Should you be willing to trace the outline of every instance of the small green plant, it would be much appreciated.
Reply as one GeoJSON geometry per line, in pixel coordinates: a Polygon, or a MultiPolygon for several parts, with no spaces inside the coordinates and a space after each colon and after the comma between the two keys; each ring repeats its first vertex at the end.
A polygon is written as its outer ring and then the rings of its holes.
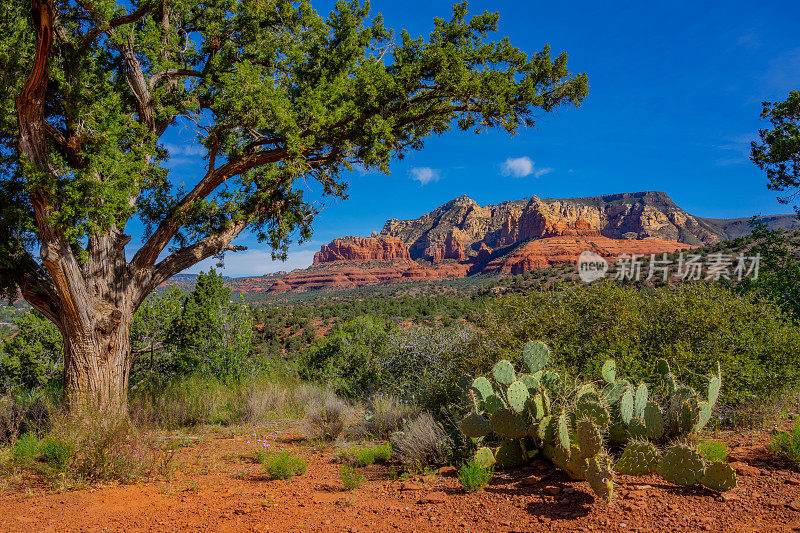
{"type": "Polygon", "coordinates": [[[697,446],[697,450],[704,459],[709,462],[716,462],[714,461],[726,462],[729,454],[729,448],[725,443],[715,440],[701,440],[697,446]]]}
{"type": "Polygon", "coordinates": [[[263,464],[266,473],[273,479],[286,479],[304,474],[307,468],[307,460],[292,455],[287,449],[267,458],[263,464]]]}
{"type": "Polygon", "coordinates": [[[471,493],[480,490],[488,484],[492,478],[494,472],[492,466],[486,467],[475,461],[470,461],[463,464],[459,471],[458,476],[460,482],[466,492],[471,493]]]}
{"type": "Polygon", "coordinates": [[[28,464],[33,462],[36,458],[38,454],[40,439],[33,433],[29,432],[21,436],[14,444],[12,448],[12,457],[15,462],[19,464],[28,464]]]}
{"type": "Polygon", "coordinates": [[[772,437],[769,445],[770,449],[774,453],[784,453],[795,465],[800,466],[800,419],[798,419],[790,432],[783,431],[775,433],[772,437]]]}
{"type": "Polygon", "coordinates": [[[356,450],[355,458],[357,466],[368,466],[374,464],[376,459],[376,452],[374,448],[364,446],[356,450]]]}
{"type": "Polygon", "coordinates": [[[384,463],[390,460],[392,452],[392,448],[391,444],[387,442],[387,443],[379,445],[374,448],[375,461],[379,463],[384,463]]]}
{"type": "Polygon", "coordinates": [[[40,442],[38,453],[40,459],[54,468],[58,470],[64,470],[73,458],[74,454],[74,449],[71,443],[56,437],[47,437],[40,442]]]}
{"type": "Polygon", "coordinates": [[[365,479],[364,475],[355,468],[350,465],[344,464],[339,471],[344,488],[351,491],[360,488],[365,479]]]}

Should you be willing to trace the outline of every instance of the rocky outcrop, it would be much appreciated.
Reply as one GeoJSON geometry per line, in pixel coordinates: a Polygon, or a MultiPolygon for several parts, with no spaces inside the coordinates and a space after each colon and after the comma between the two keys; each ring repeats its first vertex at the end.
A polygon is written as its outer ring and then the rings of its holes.
{"type": "MultiPolygon", "coordinates": [[[[408,245],[411,259],[425,259],[435,262],[449,258],[463,260],[477,257],[482,244],[491,249],[513,245],[522,241],[561,236],[601,236],[614,239],[633,238],[640,240],[650,238],[696,245],[714,244],[728,237],[728,232],[734,228],[739,232],[741,224],[728,224],[725,220],[709,219],[693,216],[676,205],[666,193],[649,191],[570,199],[541,199],[537,197],[482,207],[469,197],[461,196],[414,220],[390,219],[384,226],[380,236],[398,238],[408,245]]],[[[779,216],[780,224],[798,225],[793,215],[779,216]]]]}
{"type": "Polygon", "coordinates": [[[518,274],[541,268],[567,264],[576,264],[581,253],[585,251],[591,251],[613,263],[621,254],[639,254],[647,256],[697,247],[678,242],[655,239],[637,240],[623,240],[604,237],[561,236],[543,238],[526,243],[507,255],[494,259],[480,269],[485,273],[518,274]]]}
{"type": "Polygon", "coordinates": [[[411,261],[408,248],[404,242],[397,238],[387,236],[364,238],[350,236],[335,239],[327,245],[322,246],[321,250],[315,254],[313,264],[314,265],[336,261],[375,261],[380,262],[411,261]]]}

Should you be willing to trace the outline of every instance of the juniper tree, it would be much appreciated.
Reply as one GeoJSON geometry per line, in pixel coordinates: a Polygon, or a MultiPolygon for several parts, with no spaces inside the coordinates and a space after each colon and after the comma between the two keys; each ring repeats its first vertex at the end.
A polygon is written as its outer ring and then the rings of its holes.
{"type": "Polygon", "coordinates": [[[8,298],[18,293],[58,327],[63,335],[65,400],[70,407],[87,400],[106,412],[124,408],[131,361],[129,330],[134,311],[156,286],[193,264],[236,247],[232,242],[244,230],[251,231],[282,257],[291,238],[307,239],[317,210],[298,185],[312,179],[327,198],[346,197],[346,172],[355,164],[387,173],[391,159],[421,148],[426,137],[453,129],[481,131],[497,127],[512,133],[560,105],[579,105],[588,92],[587,76],[569,74],[566,55],[551,56],[548,46],[529,56],[503,38],[493,43],[488,35],[497,29],[498,14],[484,13],[469,18],[466,4],[457,4],[450,19],[437,18],[427,39],[390,32],[379,15],[369,19],[369,5],[340,1],[326,18],[316,13],[307,1],[263,0],[4,0],[0,6],[0,213],[0,280],[8,298]],[[191,128],[204,152],[204,166],[186,187],[175,187],[166,164],[170,158],[161,137],[175,127],[191,128]],[[145,228],[143,240],[129,260],[126,224],[138,218],[145,228]]]}

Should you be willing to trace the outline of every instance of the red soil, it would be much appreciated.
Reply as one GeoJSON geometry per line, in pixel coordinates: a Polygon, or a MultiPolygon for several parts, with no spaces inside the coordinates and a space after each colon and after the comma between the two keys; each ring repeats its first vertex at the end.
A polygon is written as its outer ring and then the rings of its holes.
{"type": "Polygon", "coordinates": [[[273,442],[272,447],[287,447],[310,460],[307,474],[287,481],[267,480],[258,465],[241,458],[255,449],[255,438],[243,435],[232,439],[211,438],[195,447],[182,450],[177,458],[181,468],[172,482],[143,482],[136,485],[111,486],[59,494],[20,492],[0,495],[0,531],[345,531],[362,532],[395,531],[728,531],[800,531],[800,474],[777,462],[760,446],[750,446],[754,439],[740,435],[733,439],[748,446],[734,446],[733,459],[742,461],[751,474],[739,476],[739,488],[722,496],[704,489],[688,489],[671,486],[656,477],[618,479],[617,499],[609,505],[594,499],[586,483],[572,481],[546,463],[497,474],[489,487],[475,494],[465,494],[455,477],[434,475],[408,480],[388,480],[389,469],[379,465],[364,469],[368,481],[356,492],[343,491],[338,473],[340,468],[331,449],[316,449],[307,444],[273,442]]]}

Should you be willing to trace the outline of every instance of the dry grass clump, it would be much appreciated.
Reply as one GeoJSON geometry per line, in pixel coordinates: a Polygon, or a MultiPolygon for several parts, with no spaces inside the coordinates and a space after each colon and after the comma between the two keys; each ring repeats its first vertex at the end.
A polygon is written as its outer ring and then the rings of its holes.
{"type": "Polygon", "coordinates": [[[393,456],[406,466],[419,466],[445,464],[453,451],[453,442],[444,430],[440,427],[429,413],[425,412],[407,421],[403,429],[394,433],[391,438],[392,446],[394,452],[393,456]]]}

